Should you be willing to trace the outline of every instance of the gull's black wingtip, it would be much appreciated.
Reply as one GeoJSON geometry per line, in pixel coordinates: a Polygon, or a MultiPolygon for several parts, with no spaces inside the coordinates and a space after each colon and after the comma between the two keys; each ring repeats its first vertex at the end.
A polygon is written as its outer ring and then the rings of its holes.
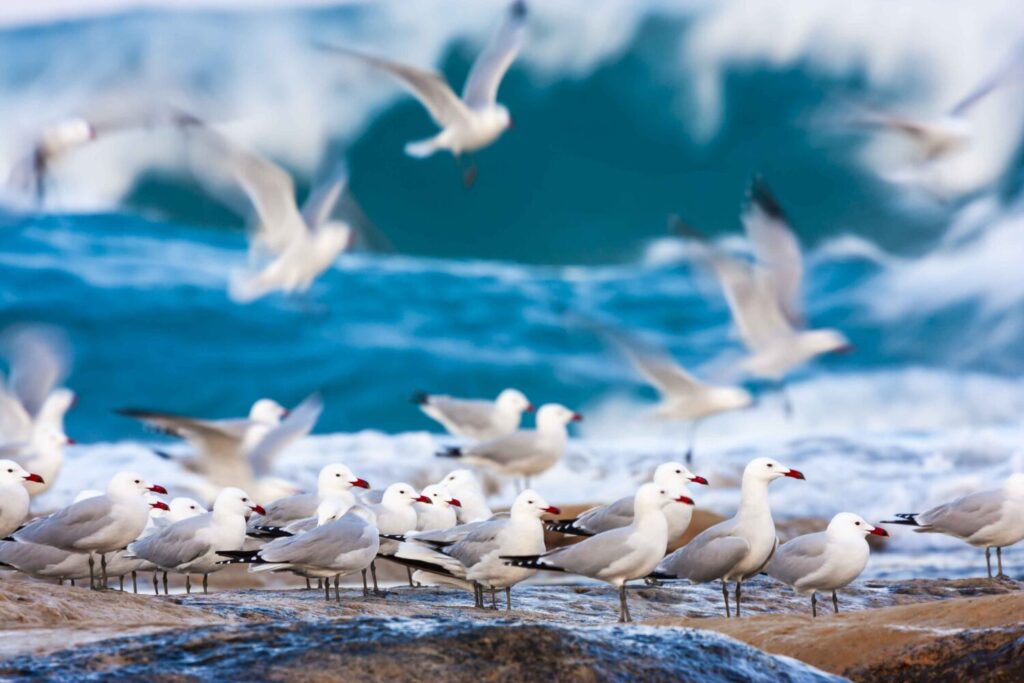
{"type": "Polygon", "coordinates": [[[785,214],[780,204],[771,191],[764,179],[760,174],[755,174],[752,178],[748,186],[748,201],[759,208],[771,217],[785,220],[785,214]]]}
{"type": "Polygon", "coordinates": [[[463,455],[461,447],[453,446],[451,447],[447,447],[442,451],[437,452],[435,455],[438,457],[459,458],[463,455]]]}
{"type": "Polygon", "coordinates": [[[414,404],[419,405],[423,405],[429,402],[429,395],[427,392],[420,390],[416,390],[410,397],[410,401],[414,404]]]}
{"type": "Polygon", "coordinates": [[[879,523],[881,524],[893,524],[897,525],[920,526],[916,519],[917,513],[898,513],[894,516],[898,519],[890,520],[885,520],[879,523]]]}

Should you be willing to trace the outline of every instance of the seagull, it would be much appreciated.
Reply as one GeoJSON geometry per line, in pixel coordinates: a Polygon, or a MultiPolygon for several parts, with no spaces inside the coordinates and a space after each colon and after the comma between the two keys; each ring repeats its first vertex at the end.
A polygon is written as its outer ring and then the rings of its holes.
{"type": "Polygon", "coordinates": [[[493,515],[479,482],[471,470],[465,469],[457,469],[448,473],[437,483],[447,488],[450,493],[458,499],[460,504],[456,511],[459,524],[489,519],[493,515]]]}
{"type": "Polygon", "coordinates": [[[733,318],[749,354],[740,364],[743,369],[755,377],[774,382],[783,390],[787,414],[792,410],[784,391],[784,378],[794,369],[822,354],[850,352],[853,347],[842,332],[832,328],[806,329],[788,316],[801,316],[799,304],[792,300],[802,278],[802,266],[792,260],[795,242],[778,205],[762,181],[755,181],[750,193],[745,219],[758,260],[751,264],[728,254],[708,241],[675,217],[671,220],[678,235],[694,238],[700,260],[711,267],[723,290],[733,318]]]}
{"type": "Polygon", "coordinates": [[[1001,553],[1003,547],[1014,545],[1024,539],[1024,473],[1014,473],[1008,477],[1001,488],[969,494],[921,513],[905,513],[896,515],[897,519],[881,522],[886,524],[912,525],[917,533],[942,533],[962,540],[975,547],[984,547],[989,578],[992,578],[991,549],[995,547],[998,564],[998,579],[1003,577],[1001,553]]]}
{"type": "MultiPolygon", "coordinates": [[[[617,528],[625,527],[633,523],[635,502],[635,496],[627,496],[607,505],[594,507],[584,512],[575,519],[557,520],[547,523],[547,529],[560,533],[583,536],[593,536],[617,528]]],[[[666,462],[657,467],[652,478],[653,483],[664,488],[675,488],[684,487],[689,483],[708,485],[708,481],[703,477],[694,474],[683,464],[676,462],[666,462]]],[[[662,508],[668,523],[668,542],[672,543],[678,540],[689,526],[692,514],[692,506],[675,505],[662,508]]]]}
{"type": "Polygon", "coordinates": [[[222,550],[241,550],[245,541],[246,519],[251,513],[264,514],[264,509],[253,501],[242,489],[228,486],[219,493],[210,511],[172,524],[128,545],[128,555],[148,561],[162,570],[185,574],[187,593],[191,590],[190,573],[203,574],[203,592],[208,593],[208,574],[224,568],[219,562],[218,552],[222,550]]]}
{"type": "Polygon", "coordinates": [[[765,570],[768,575],[796,589],[801,594],[811,593],[812,616],[816,617],[816,591],[831,591],[835,614],[839,612],[837,590],[846,586],[858,577],[866,566],[870,552],[866,535],[889,536],[885,529],[870,524],[854,513],[844,512],[834,516],[825,531],[799,536],[779,546],[765,570]]]}
{"type": "Polygon", "coordinates": [[[622,335],[612,335],[616,344],[631,362],[635,368],[661,394],[661,402],[654,414],[663,419],[687,421],[691,423],[689,444],[685,457],[688,464],[692,462],[697,427],[703,419],[719,413],[747,408],[754,402],[751,394],[743,388],[734,386],[714,386],[698,380],[668,354],[645,347],[626,338],[622,335]]]}
{"type": "Polygon", "coordinates": [[[423,488],[420,494],[431,500],[430,504],[417,503],[414,507],[417,514],[416,531],[432,531],[448,529],[457,525],[457,509],[461,506],[461,502],[452,496],[450,492],[443,484],[433,484],[423,488]]]}
{"type": "Polygon", "coordinates": [[[150,507],[145,496],[146,491],[167,494],[166,488],[149,483],[139,475],[131,472],[119,472],[111,479],[104,494],[79,501],[48,516],[34,520],[13,534],[15,540],[52,546],[66,551],[88,553],[91,587],[96,590],[95,571],[95,556],[99,554],[101,567],[101,586],[106,586],[106,555],[125,547],[139,536],[147,524],[150,507]]]}
{"type": "Polygon", "coordinates": [[[30,496],[23,482],[45,483],[39,474],[27,472],[21,465],[14,461],[0,458],[0,538],[6,538],[21,526],[28,514],[30,503],[30,496]]]}
{"type": "MultiPolygon", "coordinates": [[[[144,560],[130,556],[125,548],[110,554],[107,558],[106,568],[108,577],[118,577],[120,584],[119,589],[124,592],[124,576],[131,574],[133,593],[137,593],[137,571],[153,570],[157,568],[144,560]]],[[[148,522],[140,537],[144,537],[158,528],[154,522],[158,519],[164,519],[164,515],[169,514],[171,510],[170,505],[152,495],[148,495],[150,509],[148,522]]],[[[154,571],[154,592],[157,586],[156,572],[154,571]]]]}
{"type": "Polygon", "coordinates": [[[323,467],[318,476],[317,493],[299,494],[279,499],[267,505],[265,514],[251,516],[248,526],[250,531],[271,528],[281,528],[297,521],[312,517],[318,514],[318,508],[326,499],[336,499],[346,507],[350,507],[358,502],[352,492],[353,487],[368,489],[370,484],[365,480],[358,477],[346,466],[340,463],[333,463],[323,467]]]}
{"type": "Polygon", "coordinates": [[[0,540],[0,564],[14,569],[33,578],[42,580],[55,579],[62,584],[66,580],[74,584],[76,580],[90,577],[90,555],[63,550],[47,545],[6,540],[0,540]]]}
{"type": "Polygon", "coordinates": [[[605,581],[619,589],[620,607],[619,622],[632,622],[626,598],[626,582],[646,576],[655,569],[664,557],[669,539],[669,527],[664,510],[681,505],[688,507],[693,506],[693,500],[684,495],[685,487],[679,484],[668,486],[652,482],[642,485],[633,498],[633,512],[629,524],[599,533],[576,544],[559,548],[540,555],[520,556],[502,555],[509,566],[548,571],[567,572],[605,581]]]}
{"type": "Polygon", "coordinates": [[[736,617],[740,616],[741,590],[742,582],[760,572],[771,558],[778,543],[767,495],[768,484],[776,479],[787,477],[804,480],[803,474],[770,458],[760,457],[751,461],[743,471],[740,506],[735,516],[706,529],[687,544],[666,557],[652,574],[652,578],[675,579],[688,579],[696,584],[721,579],[727,617],[730,617],[727,585],[729,581],[736,581],[736,617]]]}
{"type": "Polygon", "coordinates": [[[508,515],[436,532],[419,532],[399,547],[394,556],[395,561],[440,575],[462,579],[474,588],[476,607],[483,607],[483,589],[492,589],[492,606],[496,606],[493,591],[504,588],[506,593],[506,609],[511,610],[510,587],[532,575],[536,570],[509,566],[501,556],[530,556],[543,554],[546,549],[544,542],[544,526],[540,518],[546,514],[561,514],[559,508],[550,505],[535,490],[527,489],[517,496],[508,515]]]}
{"type": "Polygon", "coordinates": [[[41,424],[33,433],[31,440],[26,444],[19,442],[0,445],[0,455],[15,461],[27,469],[40,472],[36,478],[26,480],[23,485],[31,496],[40,495],[49,489],[52,483],[58,476],[63,463],[63,451],[65,446],[74,443],[67,436],[41,424]]]}
{"type": "MultiPolygon", "coordinates": [[[[400,482],[391,485],[385,489],[381,502],[367,506],[375,516],[377,529],[382,536],[400,536],[417,529],[418,516],[413,504],[417,503],[432,504],[431,499],[419,493],[409,484],[400,482]]],[[[381,543],[377,553],[378,557],[388,559],[398,550],[399,544],[396,540],[386,540],[381,543]]],[[[375,594],[381,594],[377,583],[375,563],[371,562],[370,566],[375,594]]],[[[408,580],[412,586],[411,573],[408,580]]]]}
{"type": "Polygon", "coordinates": [[[159,453],[177,461],[187,469],[203,476],[207,482],[211,500],[224,486],[236,486],[257,491],[257,502],[276,500],[280,485],[271,473],[276,456],[311,432],[324,406],[319,394],[312,394],[290,412],[270,399],[262,399],[253,404],[247,419],[211,420],[181,416],[163,412],[129,408],[116,411],[122,415],[138,419],[157,431],[187,440],[194,449],[193,456],[185,460],[159,453]]]}
{"type": "Polygon", "coordinates": [[[463,437],[475,441],[485,441],[511,434],[519,429],[523,411],[534,412],[534,407],[522,392],[510,388],[502,391],[494,401],[477,399],[461,399],[443,395],[433,395],[418,391],[411,399],[424,414],[442,424],[449,434],[463,437]]]}
{"type": "Polygon", "coordinates": [[[491,467],[504,474],[524,477],[524,487],[529,487],[529,477],[540,474],[554,466],[564,455],[568,440],[567,423],[583,420],[581,415],[559,404],[546,404],[537,411],[536,430],[519,430],[508,435],[470,446],[450,447],[436,455],[443,457],[459,458],[471,464],[491,467]]]}
{"type": "MultiPolygon", "coordinates": [[[[527,17],[527,5],[521,0],[510,4],[506,19],[472,66],[460,99],[441,74],[346,48],[326,45],[322,47],[384,71],[399,81],[427,110],[434,121],[442,130],[432,138],[406,144],[405,153],[416,158],[425,158],[441,150],[447,150],[457,158],[489,146],[514,124],[508,109],[497,101],[498,90],[502,80],[517,56],[523,44],[527,17]]],[[[475,182],[476,168],[471,164],[463,176],[467,188],[475,182]]]]}
{"type": "Polygon", "coordinates": [[[264,157],[233,142],[226,137],[203,125],[192,125],[187,128],[189,137],[209,153],[212,164],[225,168],[247,196],[258,218],[258,224],[250,236],[250,257],[256,265],[233,274],[229,288],[230,295],[236,302],[247,303],[278,290],[288,294],[306,292],[314,281],[332,265],[339,255],[354,244],[356,235],[349,223],[330,219],[347,186],[347,168],[340,163],[310,194],[301,208],[297,205],[293,179],[284,169],[264,157]]]}
{"type": "MultiPolygon", "coordinates": [[[[372,563],[378,552],[380,541],[379,531],[375,525],[374,514],[367,508],[361,505],[354,505],[338,518],[330,520],[304,533],[271,541],[258,550],[226,550],[219,553],[229,559],[228,563],[251,563],[251,572],[272,571],[293,571],[305,576],[327,579],[333,576],[335,581],[335,598],[340,602],[339,582],[341,576],[364,570],[372,563]]],[[[330,581],[325,580],[325,599],[330,600],[330,581]]]]}

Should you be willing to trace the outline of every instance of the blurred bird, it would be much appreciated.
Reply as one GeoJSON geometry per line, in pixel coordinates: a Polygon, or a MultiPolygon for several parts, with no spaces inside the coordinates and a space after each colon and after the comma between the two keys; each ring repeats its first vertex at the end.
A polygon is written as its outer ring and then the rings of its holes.
{"type": "Polygon", "coordinates": [[[518,390],[509,388],[502,391],[495,400],[477,399],[462,399],[444,395],[432,395],[425,392],[416,392],[411,399],[424,414],[442,424],[448,432],[454,436],[460,436],[476,441],[489,440],[510,434],[519,428],[523,411],[533,412],[534,408],[525,395],[518,390]]]}
{"type": "Polygon", "coordinates": [[[208,420],[154,411],[129,408],[117,410],[119,414],[138,419],[157,431],[184,439],[194,447],[194,453],[182,459],[159,451],[160,456],[176,461],[185,468],[202,476],[208,484],[205,497],[211,500],[223,486],[237,486],[254,491],[257,502],[268,502],[279,497],[282,491],[279,480],[271,475],[276,456],[311,432],[324,408],[319,394],[313,394],[289,412],[271,399],[262,399],[253,405],[248,418],[220,420],[208,420]]]}
{"type": "MultiPolygon", "coordinates": [[[[425,158],[440,150],[450,151],[457,159],[490,145],[514,124],[508,109],[497,101],[497,93],[503,78],[518,54],[523,44],[527,15],[526,3],[518,0],[510,5],[506,19],[474,63],[464,87],[461,99],[442,76],[435,72],[359,52],[348,48],[324,45],[325,49],[345,55],[387,72],[400,81],[421,103],[442,130],[432,138],[407,144],[405,150],[408,155],[418,158],[425,158]]],[[[468,188],[476,181],[476,165],[471,161],[464,173],[464,181],[468,188]]]]}
{"type": "Polygon", "coordinates": [[[723,290],[734,321],[749,354],[740,366],[752,376],[775,382],[784,396],[787,415],[792,409],[784,386],[784,378],[792,370],[822,354],[852,351],[852,345],[841,331],[830,328],[803,330],[798,296],[803,273],[798,242],[778,203],[762,180],[754,180],[743,217],[757,258],[753,264],[740,260],[716,246],[676,217],[671,218],[671,227],[676,234],[693,239],[698,250],[698,258],[713,270],[723,290]]]}

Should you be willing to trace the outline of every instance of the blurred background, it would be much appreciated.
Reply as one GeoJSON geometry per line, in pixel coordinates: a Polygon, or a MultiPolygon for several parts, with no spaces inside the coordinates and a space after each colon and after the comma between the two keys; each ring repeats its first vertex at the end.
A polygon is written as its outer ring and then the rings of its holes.
{"type": "MultiPolygon", "coordinates": [[[[434,446],[424,435],[386,436],[437,428],[407,401],[414,389],[483,397],[514,385],[537,403],[558,401],[586,414],[581,454],[567,466],[601,470],[602,448],[661,457],[685,449],[685,427],[645,419],[654,395],[622,360],[586,331],[565,324],[565,310],[614,320],[672,351],[679,360],[714,380],[740,351],[724,299],[693,271],[685,244],[667,235],[666,218],[672,213],[727,244],[742,232],[738,217],[748,179],[760,172],[783,205],[805,248],[807,312],[812,325],[842,328],[858,350],[805,367],[790,383],[795,412],[788,421],[769,395],[754,409],[710,420],[701,432],[708,460],[739,461],[765,446],[865,473],[884,461],[894,474],[921,465],[932,487],[919,495],[879,494],[868,478],[850,477],[851,494],[873,491],[866,515],[999,480],[1021,457],[1019,419],[1024,410],[1024,199],[1021,195],[1024,71],[1019,70],[969,110],[970,143],[938,160],[921,163],[905,136],[857,122],[877,110],[935,120],[1009,60],[1024,42],[1024,20],[1014,0],[970,3],[934,0],[703,2],[564,0],[532,3],[527,43],[498,94],[516,126],[477,157],[479,180],[468,190],[450,156],[409,159],[401,147],[435,130],[422,107],[387,78],[323,52],[316,42],[347,45],[439,70],[458,87],[506,6],[484,1],[282,2],[79,0],[8,0],[0,8],[0,167],[12,167],[45,125],[69,116],[156,100],[189,109],[295,173],[300,195],[339,159],[348,158],[352,196],[389,249],[343,256],[302,298],[273,296],[243,306],[225,292],[229,270],[246,262],[244,222],[201,191],[177,133],[151,129],[109,136],[59,161],[41,210],[9,192],[0,227],[0,328],[21,321],[51,322],[66,329],[76,352],[69,381],[82,400],[68,416],[68,434],[85,443],[146,438],[136,424],[111,412],[127,404],[214,417],[240,415],[261,395],[291,404],[319,388],[327,406],[316,430],[394,457],[426,457],[434,446]]],[[[830,496],[793,504],[810,510],[830,496]]]]}

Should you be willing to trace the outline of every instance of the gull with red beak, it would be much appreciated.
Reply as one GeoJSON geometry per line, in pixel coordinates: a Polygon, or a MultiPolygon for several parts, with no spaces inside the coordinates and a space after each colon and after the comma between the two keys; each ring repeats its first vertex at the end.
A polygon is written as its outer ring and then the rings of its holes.
{"type": "Polygon", "coordinates": [[[355,488],[369,489],[369,482],[355,475],[345,464],[333,463],[323,467],[318,476],[316,493],[304,493],[281,498],[267,505],[265,514],[254,515],[250,518],[248,527],[251,533],[261,529],[279,529],[300,520],[316,517],[319,505],[329,499],[335,499],[346,507],[352,507],[357,501],[352,491],[355,488]]]}
{"type": "Polygon", "coordinates": [[[665,511],[675,507],[693,508],[693,500],[685,495],[685,487],[679,484],[665,485],[654,482],[641,485],[633,499],[634,509],[630,524],[599,533],[574,545],[562,547],[541,555],[513,556],[506,555],[502,557],[510,566],[576,574],[604,581],[619,589],[620,607],[619,622],[632,622],[626,598],[626,582],[646,576],[655,569],[664,556],[669,538],[669,528],[665,511]]]}
{"type": "Polygon", "coordinates": [[[889,536],[885,529],[870,524],[854,513],[844,512],[834,516],[825,531],[799,536],[785,543],[779,547],[765,570],[768,575],[794,588],[800,594],[811,594],[812,616],[816,617],[816,593],[831,591],[835,614],[839,612],[837,590],[844,587],[857,578],[866,566],[870,552],[866,535],[889,536]]]}
{"type": "Polygon", "coordinates": [[[735,516],[708,528],[687,544],[666,557],[652,574],[652,578],[669,579],[688,579],[696,584],[721,579],[727,617],[730,616],[727,583],[735,581],[736,616],[740,616],[741,590],[742,582],[760,572],[772,556],[778,543],[768,498],[768,485],[776,479],[787,477],[803,480],[805,476],[801,472],[783,465],[772,458],[760,457],[747,464],[742,477],[740,506],[735,516]]]}
{"type": "MultiPolygon", "coordinates": [[[[635,496],[627,496],[607,505],[591,508],[574,519],[558,520],[547,523],[547,529],[561,533],[582,536],[592,536],[617,528],[628,526],[634,521],[635,496]]],[[[708,485],[707,479],[693,473],[683,464],[676,462],[666,462],[656,468],[652,479],[653,483],[666,487],[684,487],[690,483],[708,485]]],[[[668,523],[668,543],[670,544],[680,538],[690,524],[693,506],[685,505],[663,506],[662,511],[668,523]]]]}
{"type": "Polygon", "coordinates": [[[223,568],[219,562],[222,558],[216,553],[221,550],[242,550],[246,535],[246,518],[253,513],[264,514],[265,510],[253,501],[247,493],[238,488],[230,487],[222,490],[215,500],[211,511],[172,524],[130,544],[128,548],[128,556],[147,560],[161,570],[185,575],[187,592],[191,589],[190,574],[203,574],[203,593],[208,591],[208,575],[223,568]]]}
{"type": "Polygon", "coordinates": [[[6,538],[20,526],[28,515],[30,503],[30,497],[24,483],[28,482],[43,483],[43,478],[38,474],[28,472],[20,465],[12,460],[0,459],[0,538],[6,538]]]}
{"type": "Polygon", "coordinates": [[[149,516],[150,507],[146,492],[167,494],[166,488],[148,482],[139,475],[131,472],[120,472],[111,479],[104,494],[79,501],[46,517],[35,520],[14,534],[15,540],[52,546],[66,551],[88,553],[92,588],[97,589],[95,573],[95,556],[99,554],[101,570],[100,586],[106,587],[106,555],[125,547],[140,535],[146,526],[149,516]]]}
{"type": "Polygon", "coordinates": [[[508,388],[502,391],[495,400],[477,399],[462,399],[444,395],[435,395],[419,392],[413,395],[412,400],[424,414],[440,423],[451,435],[463,437],[475,441],[484,441],[508,435],[519,429],[523,412],[533,412],[534,408],[525,395],[517,389],[508,388]]]}
{"type": "Polygon", "coordinates": [[[503,474],[522,477],[524,489],[529,487],[530,477],[538,475],[553,467],[564,455],[568,440],[567,424],[571,422],[583,420],[581,415],[559,404],[545,404],[537,411],[536,430],[519,430],[505,436],[466,447],[451,447],[439,453],[440,457],[459,458],[470,464],[490,467],[503,474]]]}
{"type": "Polygon", "coordinates": [[[414,507],[417,514],[417,531],[429,531],[449,529],[457,525],[457,511],[461,506],[461,502],[442,484],[433,484],[422,489],[421,495],[430,499],[431,504],[416,503],[414,507]]]}
{"type": "MultiPolygon", "coordinates": [[[[416,529],[419,517],[413,503],[433,504],[431,498],[421,494],[408,483],[395,483],[385,489],[381,502],[367,506],[375,516],[377,529],[382,537],[393,536],[402,536],[416,529]]],[[[399,549],[398,541],[382,538],[377,555],[380,559],[388,559],[399,549]]],[[[373,580],[375,594],[381,595],[377,581],[375,563],[371,563],[370,568],[373,580]]],[[[408,580],[412,586],[411,574],[408,580]]]]}

